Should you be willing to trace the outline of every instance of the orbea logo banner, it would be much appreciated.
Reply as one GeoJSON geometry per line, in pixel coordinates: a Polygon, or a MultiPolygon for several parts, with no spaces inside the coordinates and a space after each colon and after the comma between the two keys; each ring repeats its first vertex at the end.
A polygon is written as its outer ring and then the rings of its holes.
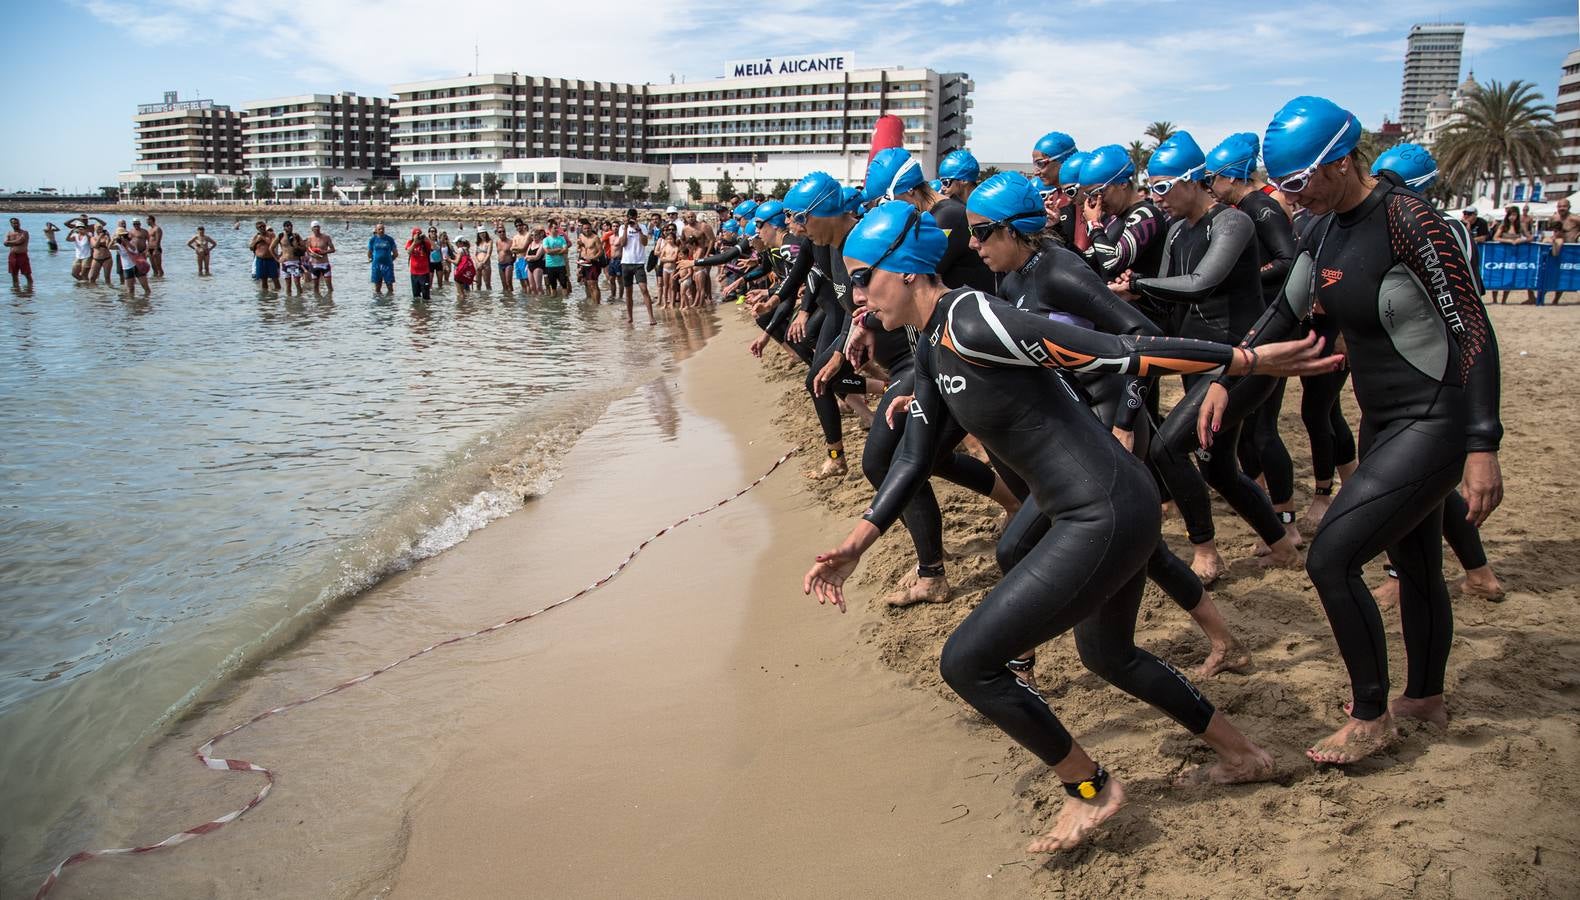
{"type": "Polygon", "coordinates": [[[1553,257],[1550,244],[1504,244],[1488,242],[1481,245],[1481,276],[1485,290],[1517,290],[1572,291],[1580,290],[1580,245],[1567,245],[1562,248],[1558,257],[1553,257]]]}
{"type": "Polygon", "coordinates": [[[849,50],[811,55],[774,57],[766,57],[726,62],[726,77],[751,77],[822,73],[841,74],[854,70],[854,56],[849,50]]]}

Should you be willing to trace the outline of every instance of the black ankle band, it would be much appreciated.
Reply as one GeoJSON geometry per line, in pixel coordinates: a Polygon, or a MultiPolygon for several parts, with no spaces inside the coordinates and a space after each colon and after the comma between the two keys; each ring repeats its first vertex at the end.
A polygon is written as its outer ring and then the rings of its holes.
{"type": "Polygon", "coordinates": [[[916,570],[918,577],[927,578],[937,578],[945,576],[945,568],[943,563],[932,565],[918,565],[916,570]]]}
{"type": "Polygon", "coordinates": [[[1315,486],[1313,492],[1314,496],[1332,496],[1333,490],[1331,482],[1329,485],[1323,486],[1315,486]]]}
{"type": "Polygon", "coordinates": [[[1096,773],[1089,779],[1074,783],[1063,783],[1064,788],[1068,795],[1074,798],[1086,800],[1093,800],[1099,795],[1106,785],[1109,779],[1109,773],[1098,763],[1096,773]]]}

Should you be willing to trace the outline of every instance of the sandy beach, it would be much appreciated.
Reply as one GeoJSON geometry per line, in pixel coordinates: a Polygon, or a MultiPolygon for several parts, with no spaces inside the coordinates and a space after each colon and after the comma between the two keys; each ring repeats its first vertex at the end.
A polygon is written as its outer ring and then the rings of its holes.
{"type": "MultiPolygon", "coordinates": [[[[940,492],[955,602],[892,612],[876,601],[911,563],[908,536],[896,528],[867,557],[846,616],[800,595],[800,579],[813,555],[842,536],[871,493],[857,473],[835,485],[804,480],[817,455],[804,452],[749,495],[657,542],[611,585],[546,617],[421,661],[358,690],[257,726],[228,749],[281,771],[275,795],[239,823],[176,851],[73,868],[54,896],[603,897],[964,897],[1573,896],[1580,885],[1580,757],[1579,466],[1561,436],[1580,426],[1566,337],[1580,322],[1573,309],[1493,308],[1504,360],[1506,502],[1485,531],[1489,555],[1511,593],[1502,605],[1459,599],[1446,732],[1410,726],[1396,750],[1348,770],[1313,767],[1300,750],[1339,723],[1348,688],[1315,594],[1301,573],[1261,574],[1249,561],[1251,534],[1220,505],[1220,543],[1233,568],[1215,596],[1256,661],[1253,670],[1204,681],[1203,690],[1278,758],[1277,781],[1232,789],[1174,788],[1171,777],[1209,754],[1176,725],[1082,670],[1067,637],[1041,648],[1037,678],[1072,730],[1129,786],[1132,804],[1079,851],[1035,858],[1021,849],[1063,800],[1054,775],[961,703],[936,676],[942,640],[994,581],[995,509],[946,485],[940,492]]],[[[679,366],[621,399],[575,443],[554,490],[448,552],[376,587],[331,623],[180,723],[118,795],[87,811],[97,842],[157,837],[251,795],[251,778],[201,772],[183,750],[243,715],[382,663],[437,636],[481,626],[568,593],[604,573],[653,530],[740,488],[793,444],[819,444],[800,369],[775,348],[761,364],[743,350],[754,329],[731,307],[675,325],[679,366]]],[[[1137,641],[1183,668],[1200,662],[1207,648],[1184,615],[1150,586],[1137,641]]],[[[1283,431],[1297,462],[1299,501],[1309,499],[1309,464],[1292,385],[1283,431]]],[[[1165,532],[1183,548],[1177,520],[1165,532]]]]}

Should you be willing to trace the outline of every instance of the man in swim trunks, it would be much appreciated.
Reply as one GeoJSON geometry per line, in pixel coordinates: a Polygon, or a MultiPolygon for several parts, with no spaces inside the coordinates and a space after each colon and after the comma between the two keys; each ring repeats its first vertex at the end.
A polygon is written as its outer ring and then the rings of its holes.
{"type": "Polygon", "coordinates": [[[61,229],[52,222],[47,222],[42,230],[46,238],[46,244],[48,251],[52,253],[57,252],[59,248],[57,242],[56,235],[61,229]]]}
{"type": "Polygon", "coordinates": [[[256,221],[256,233],[249,241],[249,250],[254,253],[252,279],[259,282],[261,287],[268,288],[271,281],[275,290],[280,290],[280,267],[274,251],[275,233],[262,221],[256,221]]]}
{"type": "Polygon", "coordinates": [[[603,242],[593,227],[590,219],[584,218],[580,220],[580,227],[577,238],[578,268],[577,278],[583,284],[587,299],[595,304],[601,303],[601,292],[598,282],[599,274],[603,268],[603,242]]]}
{"type": "Polygon", "coordinates": [[[315,294],[319,293],[321,280],[327,285],[329,292],[333,294],[332,267],[328,256],[337,251],[332,238],[321,230],[321,224],[316,220],[310,223],[311,233],[307,240],[307,248],[306,265],[313,278],[315,294]]]}
{"type": "Polygon", "coordinates": [[[291,295],[293,291],[299,296],[303,291],[302,282],[304,271],[302,258],[306,250],[301,236],[294,231],[293,223],[288,220],[282,223],[282,232],[271,242],[279,264],[287,295],[291,295]]]}
{"type": "Polygon", "coordinates": [[[513,294],[512,279],[516,255],[502,220],[496,224],[493,233],[494,253],[503,292],[507,294],[513,294]]]}
{"type": "Polygon", "coordinates": [[[368,242],[368,258],[370,265],[370,280],[375,285],[375,295],[382,294],[385,286],[389,286],[389,292],[393,296],[393,267],[397,252],[395,241],[385,233],[385,226],[381,223],[374,226],[374,234],[368,242]]]}
{"type": "MultiPolygon", "coordinates": [[[[516,233],[509,240],[510,257],[514,260],[525,258],[532,240],[527,224],[522,219],[518,218],[514,222],[516,233]]],[[[507,281],[507,291],[509,290],[507,281]]],[[[528,289],[524,285],[524,290],[528,289]]]]}
{"type": "Polygon", "coordinates": [[[571,289],[567,275],[568,240],[551,219],[551,231],[542,241],[545,265],[546,289],[548,294],[553,295],[560,291],[568,295],[571,289]]]}
{"type": "Polygon", "coordinates": [[[210,275],[209,262],[211,250],[218,245],[216,241],[207,235],[203,226],[198,226],[196,235],[187,242],[187,246],[195,251],[197,264],[197,274],[201,276],[210,275]]]}
{"type": "Polygon", "coordinates": [[[162,243],[164,235],[162,226],[158,225],[155,216],[151,214],[148,216],[147,245],[147,254],[151,268],[151,274],[162,277],[164,273],[162,263],[162,243]]]}
{"type": "MultiPolygon", "coordinates": [[[[1576,216],[1571,213],[1571,204],[1568,198],[1557,200],[1555,217],[1547,223],[1546,227],[1550,232],[1551,252],[1554,257],[1559,257],[1564,245],[1580,242],[1580,216],[1576,216]]],[[[1557,306],[1560,302],[1564,292],[1556,291],[1553,295],[1552,303],[1557,306]]]]}
{"type": "Polygon", "coordinates": [[[20,219],[12,217],[10,221],[11,231],[5,236],[4,243],[8,251],[8,271],[12,279],[14,288],[19,287],[19,277],[26,277],[29,289],[33,287],[33,280],[28,253],[29,233],[21,228],[20,219]]]}

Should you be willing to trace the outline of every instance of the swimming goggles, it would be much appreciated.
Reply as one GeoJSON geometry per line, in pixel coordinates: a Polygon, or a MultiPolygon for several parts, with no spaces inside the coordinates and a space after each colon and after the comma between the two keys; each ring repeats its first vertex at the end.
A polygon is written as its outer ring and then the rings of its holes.
{"type": "Polygon", "coordinates": [[[1190,168],[1185,172],[1173,177],[1149,182],[1149,190],[1153,195],[1161,197],[1167,194],[1178,183],[1182,181],[1190,182],[1197,173],[1205,171],[1205,163],[1190,168]]]}
{"type": "Polygon", "coordinates": [[[1034,219],[1046,219],[1046,214],[1040,210],[1036,212],[1025,212],[1012,215],[1003,220],[991,221],[974,224],[968,226],[971,237],[975,239],[980,243],[989,239],[998,229],[1006,226],[1013,222],[1034,219]]]}
{"type": "Polygon", "coordinates": [[[1277,189],[1283,193],[1294,194],[1302,192],[1309,184],[1311,178],[1315,171],[1322,163],[1323,158],[1335,148],[1349,130],[1350,123],[1348,119],[1341,128],[1320,152],[1309,166],[1297,173],[1286,178],[1272,182],[1277,189]]]}

